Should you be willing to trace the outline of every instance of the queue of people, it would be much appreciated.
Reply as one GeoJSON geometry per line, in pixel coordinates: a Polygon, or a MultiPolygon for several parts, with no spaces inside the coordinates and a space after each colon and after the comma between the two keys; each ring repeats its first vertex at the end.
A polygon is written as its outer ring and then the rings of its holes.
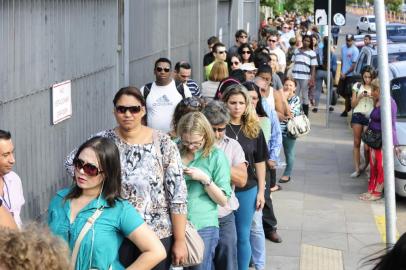
{"type": "MultiPolygon", "coordinates": [[[[191,65],[186,61],[180,61],[173,66],[169,58],[158,58],[154,64],[155,80],[139,88],[130,86],[119,89],[112,102],[117,126],[93,134],[66,157],[65,167],[72,180],[72,186],[57,191],[49,206],[48,225],[50,231],[43,236],[59,240],[48,244],[60,250],[61,265],[69,264],[69,269],[170,269],[177,266],[192,270],[234,269],[247,270],[251,265],[257,270],[266,269],[265,239],[281,244],[282,239],[277,230],[277,216],[274,210],[271,193],[282,190],[285,183],[293,180],[296,138],[288,131],[288,122],[301,114],[309,116],[309,106],[314,106],[312,112],[317,114],[323,82],[329,72],[336,73],[334,52],[332,69],[328,71],[326,66],[328,38],[321,43],[318,29],[311,26],[307,19],[288,14],[284,21],[270,19],[261,32],[262,39],[257,43],[250,42],[247,31],[238,30],[235,35],[235,44],[229,49],[214,36],[207,40],[209,51],[203,59],[206,81],[199,86],[191,77],[191,65]],[[188,228],[194,229],[204,244],[199,263],[189,264],[188,228]],[[281,148],[284,153],[286,166],[278,182],[276,178],[276,169],[281,163],[281,148]],[[67,249],[72,254],[68,261],[67,249]]],[[[379,85],[371,66],[362,71],[362,82],[353,86],[351,97],[347,96],[346,105],[353,109],[352,124],[354,139],[354,172],[350,177],[358,177],[370,163],[371,173],[368,191],[359,197],[363,200],[376,200],[382,197],[383,181],[382,150],[365,146],[364,153],[365,164],[361,165],[360,150],[362,133],[368,130],[380,133],[379,102],[379,85]]],[[[24,199],[20,177],[11,170],[15,162],[10,132],[0,130],[0,225],[8,227],[6,237],[22,225],[20,214],[24,199]]],[[[342,69],[342,85],[352,71],[355,54],[352,46],[353,37],[347,36],[345,50],[354,54],[342,69]]],[[[396,115],[396,104],[392,101],[392,114],[396,115]]]]}

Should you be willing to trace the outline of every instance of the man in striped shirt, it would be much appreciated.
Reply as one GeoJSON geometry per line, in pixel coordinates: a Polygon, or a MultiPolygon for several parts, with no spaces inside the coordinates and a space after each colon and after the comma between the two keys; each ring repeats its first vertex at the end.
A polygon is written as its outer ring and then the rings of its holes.
{"type": "Polygon", "coordinates": [[[200,89],[198,85],[195,81],[191,79],[191,75],[192,69],[191,71],[191,66],[188,62],[184,61],[176,62],[174,74],[175,79],[180,81],[184,83],[189,89],[192,95],[197,97],[201,97],[201,94],[200,89]]]}
{"type": "Polygon", "coordinates": [[[309,89],[313,88],[315,84],[315,80],[316,66],[318,65],[317,60],[316,53],[310,48],[313,48],[312,39],[310,35],[303,36],[303,48],[297,49],[292,57],[292,61],[294,64],[292,72],[292,75],[296,82],[297,82],[296,95],[300,97],[304,113],[308,116],[309,106],[309,89]]]}

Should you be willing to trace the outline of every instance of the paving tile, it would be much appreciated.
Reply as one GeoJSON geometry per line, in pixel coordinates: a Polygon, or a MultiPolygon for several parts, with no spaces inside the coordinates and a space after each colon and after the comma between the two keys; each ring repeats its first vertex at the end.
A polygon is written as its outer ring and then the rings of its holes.
{"type": "Polygon", "coordinates": [[[299,230],[288,230],[278,229],[278,233],[282,239],[282,243],[273,243],[268,240],[266,242],[267,254],[271,254],[273,256],[278,256],[299,257],[300,255],[301,236],[302,232],[299,230]]]}
{"type": "Polygon", "coordinates": [[[267,270],[297,270],[299,269],[300,261],[300,257],[277,256],[275,256],[271,255],[267,257],[267,270]]]}
{"type": "Polygon", "coordinates": [[[343,212],[339,213],[333,210],[306,210],[306,208],[303,212],[303,223],[302,227],[303,231],[311,231],[320,233],[323,232],[332,232],[345,233],[347,229],[344,214],[343,212]]]}
{"type": "Polygon", "coordinates": [[[334,270],[344,270],[343,259],[343,255],[341,250],[320,247],[306,244],[302,244],[300,263],[300,270],[327,270],[325,269],[334,270]]]}
{"type": "Polygon", "coordinates": [[[348,250],[349,252],[354,254],[369,255],[373,254],[382,250],[385,248],[384,244],[383,244],[379,234],[376,232],[374,233],[349,233],[348,236],[348,245],[349,249],[348,250]]]}
{"type": "Polygon", "coordinates": [[[349,250],[348,249],[348,243],[347,234],[344,232],[340,233],[334,232],[328,232],[308,231],[304,230],[302,233],[302,244],[305,244],[317,246],[334,249],[345,251],[349,250]]]}

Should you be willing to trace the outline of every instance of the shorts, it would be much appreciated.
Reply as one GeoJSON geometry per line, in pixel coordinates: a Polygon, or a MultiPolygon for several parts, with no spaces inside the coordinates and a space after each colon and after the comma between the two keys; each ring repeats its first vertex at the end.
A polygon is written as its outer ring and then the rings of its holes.
{"type": "Polygon", "coordinates": [[[360,113],[353,113],[351,121],[351,124],[359,124],[364,126],[368,126],[369,122],[369,120],[364,114],[360,113]]]}

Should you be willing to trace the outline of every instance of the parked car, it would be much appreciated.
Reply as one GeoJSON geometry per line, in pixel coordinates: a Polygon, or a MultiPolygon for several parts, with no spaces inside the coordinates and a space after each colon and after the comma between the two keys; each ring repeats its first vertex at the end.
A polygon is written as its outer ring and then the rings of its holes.
{"type": "Polygon", "coordinates": [[[390,86],[391,96],[395,101],[397,105],[397,123],[396,121],[397,136],[399,143],[399,151],[395,153],[394,161],[395,177],[395,187],[396,192],[399,196],[406,197],[406,61],[399,62],[393,63],[389,65],[390,72],[389,72],[391,81],[390,86]]]}
{"type": "Polygon", "coordinates": [[[374,15],[368,15],[366,16],[361,16],[357,24],[357,33],[360,34],[363,32],[367,32],[369,33],[376,32],[375,17],[374,15]]]}
{"type": "MultiPolygon", "coordinates": [[[[346,88],[351,88],[354,83],[361,81],[361,72],[365,66],[370,65],[376,70],[378,70],[378,58],[377,45],[373,48],[369,47],[364,47],[362,48],[356,63],[355,68],[352,75],[348,76],[346,88]]],[[[406,43],[390,43],[387,45],[388,55],[388,62],[390,63],[402,61],[406,61],[406,43]]]]}
{"type": "Polygon", "coordinates": [[[390,23],[386,25],[387,34],[387,38],[392,42],[406,42],[406,24],[396,23],[390,23]]]}

